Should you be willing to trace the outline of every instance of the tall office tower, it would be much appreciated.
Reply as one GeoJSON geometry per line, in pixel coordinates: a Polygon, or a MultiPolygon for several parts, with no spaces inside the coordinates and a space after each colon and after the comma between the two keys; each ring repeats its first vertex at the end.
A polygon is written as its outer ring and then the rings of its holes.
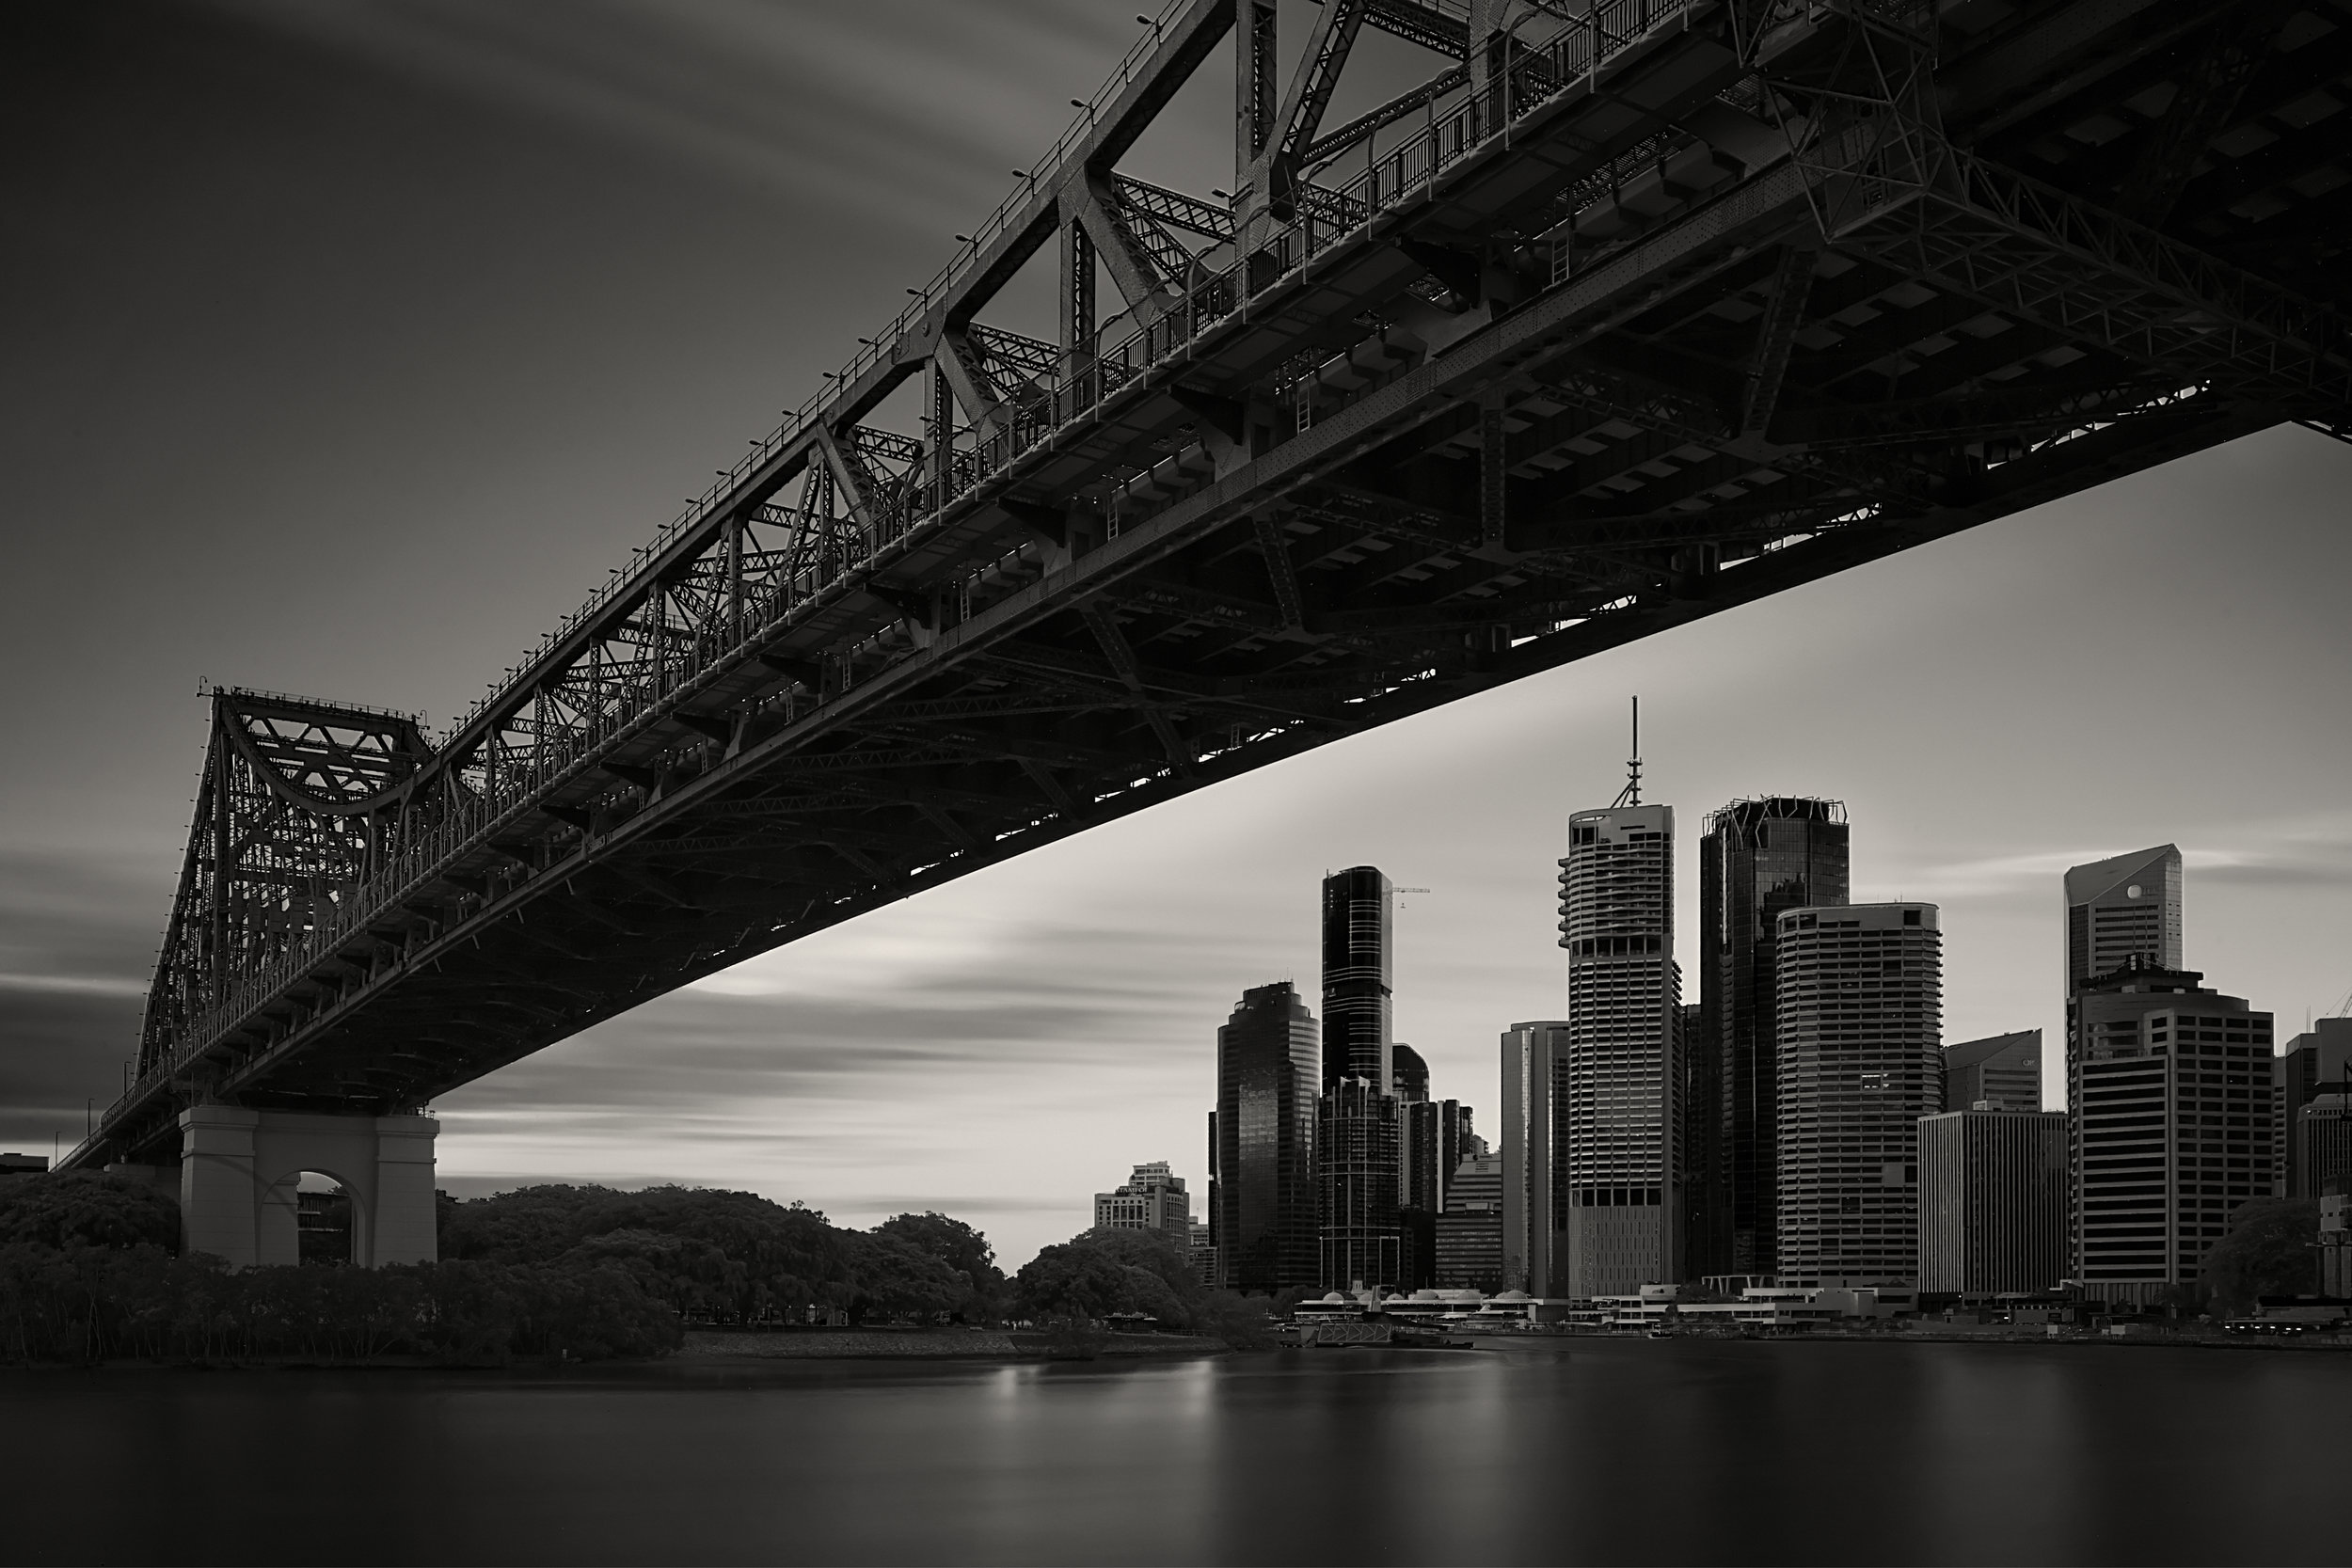
{"type": "Polygon", "coordinates": [[[2071,868],[2063,880],[2068,909],[2066,967],[2068,990],[2127,964],[2179,970],[2184,962],[2182,856],[2170,844],[2071,868]]]}
{"type": "Polygon", "coordinates": [[[1316,1020],[1289,981],[1247,990],[1218,1037],[1217,1182],[1216,1240],[1227,1287],[1263,1293],[1315,1285],[1320,1278],[1315,1149],[1321,1047],[1316,1020]]]}
{"type": "Polygon", "coordinates": [[[1209,1245],[1215,1246],[1217,1232],[1219,1199],[1217,1112],[1212,1110],[1207,1113],[1207,1144],[1206,1152],[1207,1188],[1205,1223],[1209,1245]]]}
{"type": "MultiPolygon", "coordinates": [[[[1406,1239],[1405,1283],[1414,1290],[1435,1284],[1437,1218],[1445,1211],[1448,1184],[1474,1141],[1470,1134],[1471,1108],[1454,1101],[1413,1101],[1400,1093],[1401,1158],[1399,1193],[1401,1222],[1406,1239]]],[[[1404,1064],[1406,1046],[1397,1047],[1400,1086],[1405,1082],[1404,1064]]]]}
{"type": "Polygon", "coordinates": [[[1365,1080],[1382,1093],[1393,1092],[1393,1069],[1391,1057],[1392,890],[1390,880],[1375,867],[1358,866],[1326,877],[1323,883],[1322,962],[1324,1045],[1322,1082],[1327,1085],[1350,1077],[1365,1080]]]}
{"type": "Polygon", "coordinates": [[[2287,1144],[2286,1196],[2314,1200],[2328,1193],[2332,1182],[2339,1191],[2352,1179],[2352,1085],[2340,1081],[2324,1085],[2295,1111],[2287,1144]]]}
{"type": "Polygon", "coordinates": [[[2039,1292],[2051,1290],[2066,1277],[2067,1116],[2058,1112],[1960,1109],[1919,1118],[1919,1291],[1945,1293],[2039,1292]]]}
{"type": "Polygon", "coordinates": [[[1942,1049],[1944,1082],[1942,1108],[1947,1111],[1970,1110],[1983,1104],[1994,1110],[2040,1111],[2042,1031],[2034,1029],[1955,1043],[1942,1049]]]}
{"type": "Polygon", "coordinates": [[[1676,1046],[1679,1033],[1680,973],[1673,955],[1673,810],[1663,805],[1624,804],[1570,816],[1567,855],[1560,861],[1560,942],[1568,958],[1565,1093],[1555,1108],[1563,1240],[1552,1288],[1572,1297],[1624,1293],[1681,1277],[1679,1207],[1680,1086],[1676,1046]]]}
{"type": "Polygon", "coordinates": [[[1496,1155],[1475,1155],[1466,1158],[1448,1180],[1446,1205],[1437,1220],[1435,1286],[1443,1289],[1470,1289],[1492,1292],[1503,1289],[1502,1231],[1503,1162],[1496,1155]]]}
{"type": "Polygon", "coordinates": [[[2074,1237],[2071,1272],[2092,1298],[2145,1306],[2160,1302],[2177,1287],[2196,1283],[2206,1250],[2224,1234],[2233,1211],[2249,1199],[2278,1196],[2275,1062],[2270,1014],[2252,1010],[2245,1000],[2201,988],[2195,972],[2143,966],[2112,971],[2078,987],[2069,1001],[2067,1049],[2074,1237]]]}
{"type": "Polygon", "coordinates": [[[2318,1019],[2311,1029],[2280,1047],[2279,1059],[2280,1151],[2288,1195],[2301,1198],[2318,1198],[2325,1172],[2304,1161],[2304,1110],[2317,1103],[2313,1135],[2324,1148],[2333,1134],[2318,1124],[2340,1122],[2346,1109],[2345,1085],[2352,1080],[2352,1017],[2318,1019]]]}
{"type": "Polygon", "coordinates": [[[1429,1069],[1424,1060],[1413,1047],[1404,1042],[1394,1042],[1391,1047],[1391,1091],[1401,1101],[1408,1104],[1425,1101],[1429,1099],[1429,1069]]]}
{"type": "Polygon", "coordinates": [[[1564,1020],[1514,1023],[1502,1036],[1502,1279],[1505,1287],[1542,1296],[1552,1293],[1556,1230],[1564,1208],[1561,1185],[1556,1179],[1555,1108],[1565,1095],[1569,1025],[1564,1020]]]}
{"type": "Polygon", "coordinates": [[[1687,1275],[1770,1275],[1775,1270],[1776,943],[1779,914],[1807,905],[1845,905],[1849,896],[1849,831],[1843,805],[1823,799],[1771,798],[1731,802],[1709,816],[1700,846],[1701,1025],[1692,1077],[1700,1102],[1686,1107],[1686,1125],[1709,1131],[1686,1142],[1704,1145],[1703,1190],[1692,1204],[1687,1275]]]}
{"type": "Polygon", "coordinates": [[[1398,1196],[1401,1131],[1398,1101],[1365,1079],[1350,1077],[1327,1085],[1320,1100],[1317,1142],[1320,1230],[1319,1283],[1327,1291],[1394,1290],[1406,1281],[1412,1259],[1406,1259],[1398,1196]]]}
{"type": "Polygon", "coordinates": [[[1455,1100],[1407,1101],[1400,1096],[1400,1118],[1404,1131],[1400,1202],[1441,1213],[1452,1176],[1479,1142],[1472,1131],[1473,1108],[1455,1100]]]}
{"type": "Polygon", "coordinates": [[[1909,902],[1808,909],[1780,914],[1777,923],[1777,1274],[1799,1284],[1834,1286],[1915,1281],[1918,1269],[1918,1118],[1941,1110],[1941,951],[1937,907],[1909,902]]]}
{"type": "Polygon", "coordinates": [[[1182,1178],[1175,1176],[1166,1161],[1135,1165],[1130,1178],[1113,1192],[1094,1195],[1094,1226],[1098,1228],[1130,1228],[1152,1230],[1180,1240],[1189,1248],[1192,1225],[1189,1196],[1182,1178]]]}

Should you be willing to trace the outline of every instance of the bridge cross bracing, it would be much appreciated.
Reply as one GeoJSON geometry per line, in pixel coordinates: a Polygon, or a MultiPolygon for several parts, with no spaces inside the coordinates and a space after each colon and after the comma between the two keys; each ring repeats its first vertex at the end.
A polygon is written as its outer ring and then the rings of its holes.
{"type": "Polygon", "coordinates": [[[132,1085],[70,1164],[157,1157],[191,1103],[392,1115],[703,974],[1030,847],[1296,752],[2289,420],[2342,435],[2352,379],[2340,325],[2352,174],[2352,0],[1323,0],[1301,48],[1279,49],[1273,0],[1175,0],[949,267],[444,736],[407,717],[235,689],[215,692],[212,750],[132,1085]],[[1208,198],[1130,178],[1119,164],[1183,85],[1222,54],[1235,76],[1235,189],[1208,198]],[[1341,124],[1325,113],[1367,29],[1401,38],[1428,57],[1423,84],[1341,124]],[[1059,266],[1059,337],[1043,342],[978,319],[1017,271],[1046,254],[1059,266]],[[870,422],[911,382],[924,412],[908,432],[870,422]]]}

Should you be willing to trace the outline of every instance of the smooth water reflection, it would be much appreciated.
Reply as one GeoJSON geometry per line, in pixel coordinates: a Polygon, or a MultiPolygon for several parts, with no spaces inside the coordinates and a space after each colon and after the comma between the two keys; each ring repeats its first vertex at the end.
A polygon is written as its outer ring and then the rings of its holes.
{"type": "Polygon", "coordinates": [[[2333,1562],[2352,1556],[2335,1496],[2352,1444],[2352,1356],[2103,1347],[1681,1342],[1557,1342],[1461,1353],[1282,1352],[1161,1365],[679,1364],[572,1375],[135,1372],[0,1376],[0,1555],[13,1560],[271,1561],[1493,1562],[1540,1561],[2333,1562]]]}

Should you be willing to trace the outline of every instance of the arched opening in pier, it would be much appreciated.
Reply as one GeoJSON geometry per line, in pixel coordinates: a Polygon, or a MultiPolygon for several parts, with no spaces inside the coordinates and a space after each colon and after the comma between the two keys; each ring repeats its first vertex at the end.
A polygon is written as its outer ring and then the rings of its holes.
{"type": "Polygon", "coordinates": [[[347,1266],[354,1261],[353,1205],[349,1193],[341,1181],[326,1173],[305,1170],[298,1175],[295,1193],[298,1261],[303,1265],[347,1266]]]}

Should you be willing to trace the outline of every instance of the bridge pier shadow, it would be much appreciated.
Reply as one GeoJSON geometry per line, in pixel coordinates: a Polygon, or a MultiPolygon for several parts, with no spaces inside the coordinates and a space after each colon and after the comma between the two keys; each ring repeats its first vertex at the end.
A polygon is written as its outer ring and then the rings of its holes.
{"type": "Polygon", "coordinates": [[[217,1256],[234,1267],[299,1263],[298,1182],[306,1170],[329,1176],[341,1184],[350,1202],[350,1262],[360,1267],[437,1260],[434,1150],[438,1123],[428,1116],[345,1116],[201,1105],[181,1112],[182,1155],[179,1164],[109,1167],[166,1184],[177,1181],[183,1219],[183,1251],[217,1256]]]}

